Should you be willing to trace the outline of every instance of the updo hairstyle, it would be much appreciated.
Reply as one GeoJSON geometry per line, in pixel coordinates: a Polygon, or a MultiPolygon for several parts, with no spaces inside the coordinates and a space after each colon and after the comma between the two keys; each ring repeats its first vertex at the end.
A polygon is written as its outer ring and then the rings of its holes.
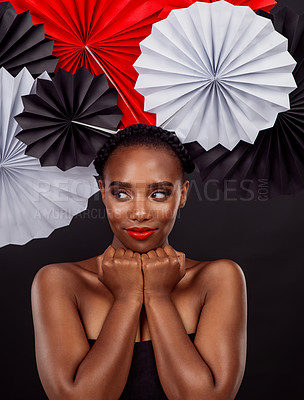
{"type": "Polygon", "coordinates": [[[184,174],[193,172],[195,168],[195,165],[188,152],[178,138],[175,133],[163,129],[152,125],[139,124],[135,124],[127,127],[115,134],[111,134],[111,135],[98,153],[98,154],[94,161],[95,168],[98,174],[95,178],[102,181],[104,184],[104,167],[112,152],[120,146],[129,146],[140,145],[157,149],[162,148],[166,149],[169,151],[179,159],[181,168],[182,182],[185,180],[184,174]]]}

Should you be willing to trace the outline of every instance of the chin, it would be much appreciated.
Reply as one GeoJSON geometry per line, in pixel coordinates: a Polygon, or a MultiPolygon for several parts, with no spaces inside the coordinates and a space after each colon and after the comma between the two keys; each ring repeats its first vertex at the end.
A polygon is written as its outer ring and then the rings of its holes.
{"type": "Polygon", "coordinates": [[[127,244],[126,247],[130,249],[134,252],[137,252],[141,254],[146,253],[152,250],[156,250],[159,246],[160,247],[162,246],[152,245],[147,244],[149,243],[145,243],[141,242],[143,243],[138,243],[138,245],[128,246],[127,244]]]}

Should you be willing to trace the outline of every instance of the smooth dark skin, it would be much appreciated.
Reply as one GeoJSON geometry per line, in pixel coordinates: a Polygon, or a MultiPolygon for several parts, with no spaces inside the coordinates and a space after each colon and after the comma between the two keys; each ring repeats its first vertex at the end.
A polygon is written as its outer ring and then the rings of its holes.
{"type": "Polygon", "coordinates": [[[73,399],[104,400],[119,399],[128,378],[135,341],[152,340],[158,373],[163,388],[169,400],[234,400],[241,383],[245,369],[247,338],[247,299],[245,278],[241,268],[234,262],[228,259],[201,262],[189,259],[169,245],[168,236],[174,225],[177,212],[186,202],[189,181],[185,181],[182,186],[178,159],[168,151],[138,146],[117,148],[108,160],[104,172],[105,186],[99,181],[103,201],[114,236],[112,243],[103,254],[83,261],[48,265],[40,269],[34,279],[32,287],[32,301],[37,365],[41,381],[48,397],[53,400],[73,399]],[[136,226],[146,226],[157,229],[152,236],[144,240],[133,239],[124,229],[136,226]],[[173,186],[149,189],[148,184],[164,181],[172,182],[173,186]],[[132,183],[132,188],[108,186],[114,181],[132,183]],[[97,339],[91,350],[87,338],[97,339]],[[187,334],[194,332],[196,336],[193,344],[187,334]],[[165,188],[172,191],[168,196],[161,193],[165,188]]]}

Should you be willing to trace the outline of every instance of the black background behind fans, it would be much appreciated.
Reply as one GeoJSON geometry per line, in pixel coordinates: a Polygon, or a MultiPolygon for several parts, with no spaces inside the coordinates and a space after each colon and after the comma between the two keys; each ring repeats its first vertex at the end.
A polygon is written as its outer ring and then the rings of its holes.
{"type": "MultiPolygon", "coordinates": [[[[210,185],[203,186],[198,175],[194,172],[189,178],[191,185],[186,207],[181,210],[168,242],[177,250],[185,252],[187,257],[199,260],[212,260],[220,258],[228,258],[237,262],[245,273],[248,295],[248,345],[246,369],[242,384],[237,396],[237,400],[304,400],[303,376],[304,338],[304,319],[303,315],[304,295],[304,191],[294,196],[283,196],[267,201],[257,198],[250,201],[236,200],[232,193],[223,194],[210,185]]],[[[83,260],[101,254],[111,242],[112,235],[99,192],[90,199],[88,210],[75,217],[69,226],[56,230],[47,238],[34,240],[23,246],[10,245],[0,249],[1,299],[1,376],[0,397],[4,399],[47,399],[40,383],[35,363],[34,342],[30,298],[31,284],[35,274],[42,266],[52,263],[83,260]]],[[[300,0],[277,0],[279,4],[275,7],[274,11],[287,5],[300,14],[304,13],[304,2],[300,0]]]]}

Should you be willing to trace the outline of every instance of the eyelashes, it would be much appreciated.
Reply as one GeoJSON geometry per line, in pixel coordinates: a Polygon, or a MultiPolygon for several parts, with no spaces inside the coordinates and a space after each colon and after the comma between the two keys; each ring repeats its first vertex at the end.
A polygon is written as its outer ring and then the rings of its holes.
{"type": "MultiPolygon", "coordinates": [[[[171,190],[158,190],[154,192],[153,191],[152,196],[155,194],[160,193],[165,196],[159,198],[154,198],[157,200],[162,200],[168,198],[171,194],[171,190]]],[[[123,190],[117,190],[113,189],[115,190],[111,190],[111,194],[116,198],[119,200],[127,200],[127,197],[119,197],[119,194],[122,193],[128,196],[128,194],[123,190]]]]}

